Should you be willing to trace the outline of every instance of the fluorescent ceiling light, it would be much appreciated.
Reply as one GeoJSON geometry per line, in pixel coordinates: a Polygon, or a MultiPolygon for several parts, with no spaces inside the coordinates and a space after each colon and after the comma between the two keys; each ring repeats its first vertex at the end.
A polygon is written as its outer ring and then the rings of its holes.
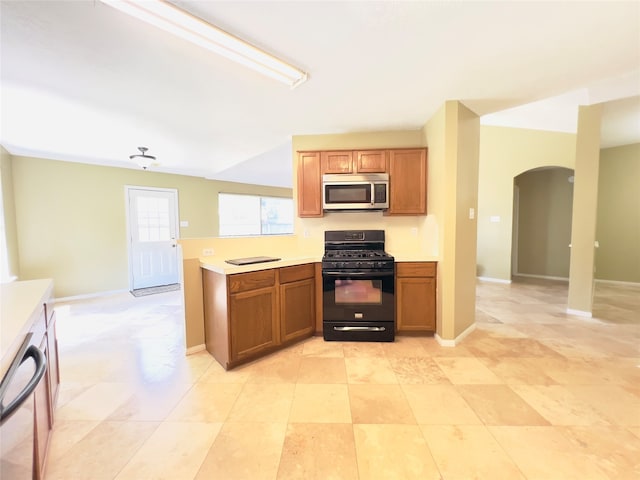
{"type": "Polygon", "coordinates": [[[186,12],[167,2],[160,0],[100,0],[104,3],[132,16],[243,65],[286,84],[293,88],[307,80],[307,74],[299,69],[216,27],[186,12]]]}

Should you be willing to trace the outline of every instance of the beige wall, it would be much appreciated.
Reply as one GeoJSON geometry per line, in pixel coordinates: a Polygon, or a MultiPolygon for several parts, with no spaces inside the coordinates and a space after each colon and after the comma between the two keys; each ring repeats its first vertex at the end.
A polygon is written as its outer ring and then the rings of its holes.
{"type": "Polygon", "coordinates": [[[640,283],[640,144],[617,147],[600,150],[600,162],[598,188],[598,205],[596,237],[600,245],[596,252],[596,268],[595,277],[599,279],[640,283]]]}
{"type": "MultiPolygon", "coordinates": [[[[386,231],[386,250],[397,256],[408,254],[423,256],[437,256],[437,238],[434,234],[433,219],[425,216],[399,216],[393,217],[385,216],[380,212],[337,212],[325,214],[322,218],[295,218],[295,232],[298,237],[300,251],[312,254],[321,254],[323,250],[324,230],[356,229],[382,229],[386,231]]],[[[294,179],[297,174],[297,152],[309,150],[425,147],[424,138],[421,130],[406,131],[373,132],[320,135],[304,135],[294,136],[292,140],[294,164],[294,179]]],[[[428,167],[430,172],[431,152],[428,151],[428,167]]],[[[294,199],[298,193],[294,185],[294,199]]],[[[431,212],[431,206],[429,202],[427,209],[431,212]]],[[[431,185],[431,178],[427,180],[431,185]]]]}
{"type": "Polygon", "coordinates": [[[5,238],[2,239],[2,247],[6,249],[5,253],[6,257],[0,257],[0,261],[7,260],[7,270],[9,278],[15,277],[19,277],[20,273],[19,268],[19,256],[15,210],[14,194],[13,187],[13,160],[10,154],[4,148],[0,146],[0,179],[2,183],[2,204],[4,220],[5,238]]]}
{"type": "Polygon", "coordinates": [[[187,220],[190,226],[179,229],[181,238],[212,236],[217,235],[217,192],[246,193],[291,196],[291,190],[214,181],[193,177],[138,170],[106,167],[23,157],[13,157],[13,178],[21,280],[40,278],[54,278],[56,297],[73,296],[128,288],[128,257],[126,235],[125,186],[147,186],[163,188],[174,188],[178,190],[180,220],[187,220]]]}
{"type": "Polygon", "coordinates": [[[518,223],[516,227],[518,232],[517,253],[517,273],[542,276],[568,278],[570,253],[573,185],[568,180],[573,174],[572,170],[564,168],[546,168],[526,172],[516,177],[515,182],[519,192],[519,208],[517,213],[518,223]]]}
{"type": "Polygon", "coordinates": [[[514,177],[530,169],[547,166],[555,166],[574,168],[575,159],[576,135],[574,134],[490,126],[482,126],[480,137],[480,153],[478,207],[478,231],[477,272],[478,276],[504,280],[511,280],[511,259],[513,196],[513,185],[514,177]],[[490,222],[492,215],[500,218],[500,222],[490,222]]]}

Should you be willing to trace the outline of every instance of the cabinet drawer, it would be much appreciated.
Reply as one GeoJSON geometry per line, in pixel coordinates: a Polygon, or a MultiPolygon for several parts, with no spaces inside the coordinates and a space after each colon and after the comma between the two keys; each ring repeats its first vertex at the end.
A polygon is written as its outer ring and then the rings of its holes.
{"type": "Polygon", "coordinates": [[[315,273],[313,264],[305,264],[293,266],[280,268],[280,284],[288,283],[309,278],[313,278],[315,273]]]}
{"type": "Polygon", "coordinates": [[[275,285],[275,269],[268,269],[259,271],[229,275],[229,293],[235,293],[267,287],[275,285]]]}
{"type": "Polygon", "coordinates": [[[436,273],[436,262],[401,262],[396,264],[396,273],[398,277],[435,277],[436,273]]]}

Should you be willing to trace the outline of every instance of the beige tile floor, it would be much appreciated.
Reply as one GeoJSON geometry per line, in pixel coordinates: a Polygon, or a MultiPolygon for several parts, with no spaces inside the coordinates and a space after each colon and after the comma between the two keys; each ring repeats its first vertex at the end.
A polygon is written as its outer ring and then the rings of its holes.
{"type": "Polygon", "coordinates": [[[244,480],[275,479],[552,479],[640,479],[640,288],[598,285],[594,319],[566,316],[566,283],[529,281],[507,285],[478,283],[477,328],[458,348],[441,348],[433,338],[399,337],[394,344],[328,342],[316,337],[227,373],[205,351],[184,357],[180,291],[135,299],[128,295],[57,305],[62,384],[45,480],[158,479],[185,480],[197,479],[244,480]]]}

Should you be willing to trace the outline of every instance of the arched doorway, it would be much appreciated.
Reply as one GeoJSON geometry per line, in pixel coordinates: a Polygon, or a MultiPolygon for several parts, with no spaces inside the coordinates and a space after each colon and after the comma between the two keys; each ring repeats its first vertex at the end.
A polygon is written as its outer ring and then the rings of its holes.
{"type": "Polygon", "coordinates": [[[512,247],[512,276],[523,276],[558,279],[568,279],[569,275],[572,209],[573,203],[573,170],[562,167],[541,167],[524,172],[514,178],[513,236],[512,247]]]}

